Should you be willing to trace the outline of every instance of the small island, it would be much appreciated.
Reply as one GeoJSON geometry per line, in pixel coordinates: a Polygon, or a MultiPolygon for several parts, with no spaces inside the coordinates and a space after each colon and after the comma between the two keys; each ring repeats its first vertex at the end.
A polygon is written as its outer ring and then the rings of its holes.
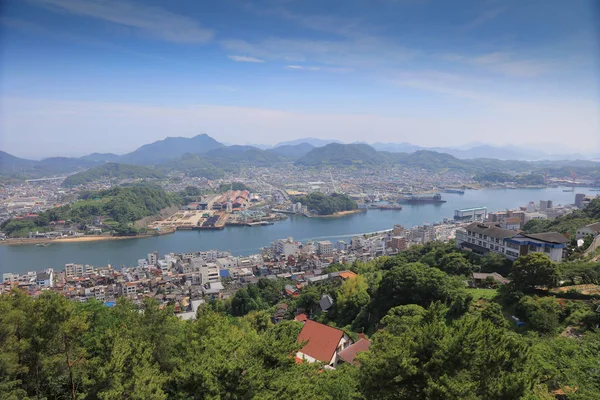
{"type": "Polygon", "coordinates": [[[364,212],[365,210],[358,209],[357,203],[346,195],[338,193],[326,194],[315,192],[308,195],[296,198],[296,201],[307,207],[310,216],[323,217],[329,217],[342,216],[359,212],[364,212]]]}

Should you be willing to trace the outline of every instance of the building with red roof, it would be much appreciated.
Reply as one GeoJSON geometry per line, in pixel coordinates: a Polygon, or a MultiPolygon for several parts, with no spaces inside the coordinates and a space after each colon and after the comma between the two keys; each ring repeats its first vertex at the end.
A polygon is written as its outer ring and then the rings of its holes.
{"type": "Polygon", "coordinates": [[[349,346],[345,349],[338,353],[341,362],[345,362],[356,365],[359,363],[354,361],[356,356],[359,352],[367,351],[370,347],[371,343],[364,334],[360,334],[360,339],[355,343],[349,346]]]}
{"type": "Polygon", "coordinates": [[[306,320],[302,329],[298,337],[298,343],[306,343],[298,352],[296,357],[304,360],[308,362],[321,362],[330,367],[335,368],[339,361],[338,353],[349,347],[352,343],[351,339],[341,330],[310,320],[306,320]]]}

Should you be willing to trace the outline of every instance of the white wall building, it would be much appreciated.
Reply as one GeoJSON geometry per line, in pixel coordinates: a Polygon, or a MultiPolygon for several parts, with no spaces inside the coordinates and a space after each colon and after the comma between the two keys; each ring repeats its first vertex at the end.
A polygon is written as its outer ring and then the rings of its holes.
{"type": "Polygon", "coordinates": [[[333,253],[333,244],[329,241],[320,241],[318,242],[317,243],[317,253],[320,255],[326,256],[334,254],[333,253]]]}

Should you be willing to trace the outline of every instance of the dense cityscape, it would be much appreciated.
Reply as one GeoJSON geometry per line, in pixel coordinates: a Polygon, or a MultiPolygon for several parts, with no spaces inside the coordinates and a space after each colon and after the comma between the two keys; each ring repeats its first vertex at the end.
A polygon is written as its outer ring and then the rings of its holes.
{"type": "Polygon", "coordinates": [[[156,0],[6,0],[0,8],[0,400],[558,400],[599,400],[600,396],[600,38],[600,2],[591,0],[454,0],[303,0],[160,1],[156,0]]]}

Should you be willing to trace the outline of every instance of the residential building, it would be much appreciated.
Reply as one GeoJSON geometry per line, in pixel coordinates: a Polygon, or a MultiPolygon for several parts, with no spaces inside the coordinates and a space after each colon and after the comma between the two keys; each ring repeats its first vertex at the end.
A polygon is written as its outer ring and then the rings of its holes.
{"type": "Polygon", "coordinates": [[[54,286],[54,276],[53,271],[54,270],[50,269],[42,273],[38,273],[36,277],[36,283],[38,286],[50,288],[54,286]]]}
{"type": "Polygon", "coordinates": [[[358,363],[355,359],[358,353],[366,351],[370,348],[371,343],[364,334],[360,333],[359,335],[360,339],[355,343],[352,344],[345,349],[338,353],[338,364],[345,362],[350,364],[357,365],[358,363]]]}
{"type": "Polygon", "coordinates": [[[148,253],[147,257],[148,263],[149,265],[153,266],[157,264],[158,260],[158,253],[156,252],[152,253],[148,253]]]}
{"type": "Polygon", "coordinates": [[[220,281],[219,267],[214,263],[208,263],[201,266],[200,271],[202,278],[202,284],[221,282],[220,281]]]}
{"type": "Polygon", "coordinates": [[[474,207],[472,208],[459,209],[455,210],[454,220],[459,221],[484,221],[487,217],[487,207],[474,207]]]}
{"type": "Polygon", "coordinates": [[[505,240],[506,244],[506,249],[505,254],[507,258],[513,259],[535,252],[540,252],[545,254],[552,260],[556,262],[562,262],[563,252],[568,241],[566,237],[556,232],[546,232],[548,233],[530,234],[520,233],[512,237],[505,240]]]}
{"type": "Polygon", "coordinates": [[[477,254],[484,255],[491,251],[500,254],[505,255],[505,239],[515,236],[517,231],[501,228],[499,224],[475,222],[462,229],[457,229],[456,234],[456,247],[464,249],[469,249],[477,254]]]}
{"type": "Polygon", "coordinates": [[[579,208],[583,208],[584,206],[584,200],[586,196],[585,194],[581,193],[577,193],[575,196],[575,206],[579,208]]]}
{"type": "Polygon", "coordinates": [[[317,253],[320,255],[328,256],[333,254],[333,244],[329,241],[321,241],[317,242],[317,253]]]}
{"type": "Polygon", "coordinates": [[[390,246],[393,250],[398,251],[403,251],[407,249],[407,241],[405,237],[399,236],[392,236],[390,242],[390,246]]]}
{"type": "Polygon", "coordinates": [[[287,259],[290,255],[296,257],[299,252],[299,243],[294,241],[292,237],[288,237],[287,239],[281,239],[277,240],[274,244],[274,250],[276,254],[285,256],[287,259]]]}
{"type": "Polygon", "coordinates": [[[590,235],[594,237],[600,235],[600,222],[596,222],[577,229],[576,234],[576,239],[582,239],[590,235]]]}
{"type": "Polygon", "coordinates": [[[297,359],[309,362],[321,362],[331,368],[335,368],[339,361],[339,353],[346,349],[352,344],[352,339],[341,330],[307,319],[297,339],[299,343],[307,342],[296,354],[297,359]]]}
{"type": "Polygon", "coordinates": [[[82,277],[87,274],[94,273],[94,267],[89,265],[75,264],[65,264],[65,275],[67,279],[72,278],[78,277],[82,277]]]}

